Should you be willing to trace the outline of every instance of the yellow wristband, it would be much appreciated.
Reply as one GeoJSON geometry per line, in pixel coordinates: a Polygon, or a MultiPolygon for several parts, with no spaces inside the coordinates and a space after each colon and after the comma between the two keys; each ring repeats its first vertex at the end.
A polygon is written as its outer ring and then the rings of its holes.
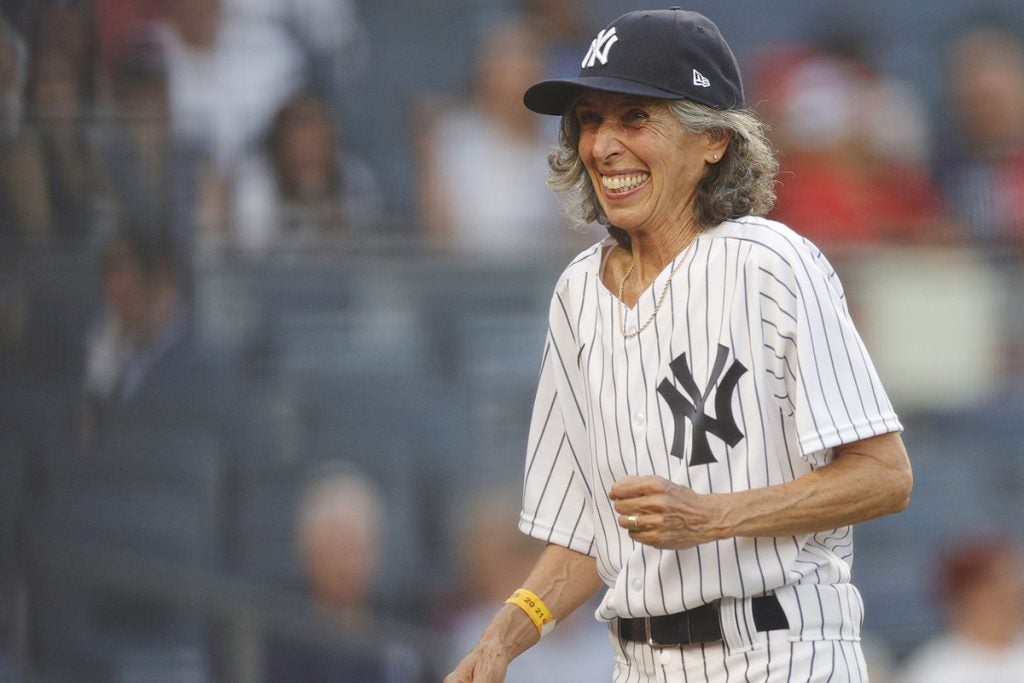
{"type": "Polygon", "coordinates": [[[531,619],[537,628],[541,639],[553,630],[557,621],[547,606],[539,596],[525,588],[519,588],[507,599],[506,603],[518,605],[531,619]]]}

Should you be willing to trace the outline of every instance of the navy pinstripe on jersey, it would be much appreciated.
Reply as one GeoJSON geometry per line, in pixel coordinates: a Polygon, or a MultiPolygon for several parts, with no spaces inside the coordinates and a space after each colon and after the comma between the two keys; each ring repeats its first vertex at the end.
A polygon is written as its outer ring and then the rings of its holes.
{"type": "Polygon", "coordinates": [[[601,619],[674,613],[724,597],[744,597],[795,584],[815,585],[779,598],[802,615],[798,621],[820,637],[855,637],[860,618],[860,597],[849,583],[853,548],[850,527],[788,538],[733,538],[674,553],[636,544],[617,523],[617,515],[605,492],[625,475],[659,475],[703,493],[739,491],[785,483],[829,462],[836,445],[902,429],[851,319],[839,279],[819,249],[781,224],[758,218],[743,218],[706,230],[689,250],[667,266],[625,315],[626,326],[634,328],[647,320],[666,281],[677,264],[666,301],[652,324],[636,337],[624,338],[618,325],[618,300],[601,281],[601,269],[612,242],[608,239],[581,254],[562,274],[554,293],[528,448],[521,529],[531,535],[596,557],[598,571],[610,588],[597,613],[601,619]],[[692,464],[694,443],[706,442],[710,456],[692,464]],[[672,454],[674,439],[685,452],[672,454]],[[674,397],[675,413],[665,397],[674,397]]]}

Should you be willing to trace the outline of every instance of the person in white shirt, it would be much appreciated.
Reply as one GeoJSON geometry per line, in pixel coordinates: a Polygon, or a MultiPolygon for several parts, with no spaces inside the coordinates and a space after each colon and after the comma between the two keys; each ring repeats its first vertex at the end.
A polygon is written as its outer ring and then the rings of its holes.
{"type": "Polygon", "coordinates": [[[948,620],[946,631],[935,636],[912,652],[906,662],[899,681],[905,683],[1020,683],[1024,678],[1024,573],[1018,550],[1010,540],[983,538],[968,541],[948,552],[942,563],[939,578],[939,590],[947,608],[948,620]]]}

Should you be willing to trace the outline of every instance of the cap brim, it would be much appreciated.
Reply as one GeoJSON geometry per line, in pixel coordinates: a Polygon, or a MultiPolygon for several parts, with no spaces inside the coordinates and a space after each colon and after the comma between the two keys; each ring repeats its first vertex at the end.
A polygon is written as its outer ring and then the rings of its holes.
{"type": "Polygon", "coordinates": [[[541,81],[528,88],[524,94],[523,99],[525,106],[536,113],[559,116],[565,115],[570,107],[584,89],[663,99],[686,99],[683,95],[633,81],[609,76],[592,76],[569,79],[561,79],[541,81]]]}

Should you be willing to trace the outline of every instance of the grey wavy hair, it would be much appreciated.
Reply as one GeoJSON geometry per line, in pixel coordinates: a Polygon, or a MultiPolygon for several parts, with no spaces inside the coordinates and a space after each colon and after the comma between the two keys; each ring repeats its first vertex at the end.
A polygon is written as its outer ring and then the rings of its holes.
{"type": "MultiPolygon", "coordinates": [[[[776,199],[774,182],[778,169],[778,161],[768,141],[766,125],[749,109],[717,110],[689,100],[668,101],[670,111],[684,128],[695,135],[707,132],[719,137],[732,133],[732,139],[721,161],[711,166],[698,186],[694,209],[696,221],[704,229],[728,219],[748,215],[764,215],[772,209],[776,199]]],[[[623,230],[609,223],[598,201],[595,189],[578,152],[581,125],[571,111],[562,118],[558,146],[548,159],[550,168],[548,186],[563,195],[563,208],[568,218],[580,226],[595,222],[605,225],[609,232],[622,246],[629,248],[629,237],[623,230]]]]}

